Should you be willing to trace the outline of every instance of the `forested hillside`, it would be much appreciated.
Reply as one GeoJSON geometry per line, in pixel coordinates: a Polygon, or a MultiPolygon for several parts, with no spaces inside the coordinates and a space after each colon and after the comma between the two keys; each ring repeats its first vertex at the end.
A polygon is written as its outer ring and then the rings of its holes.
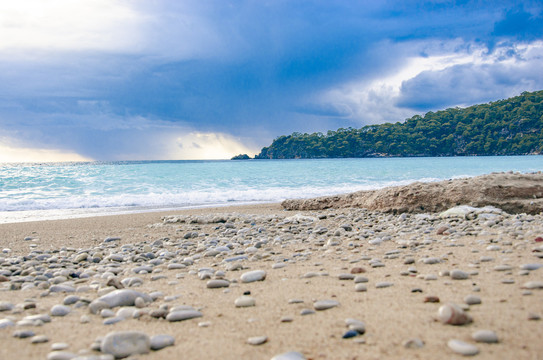
{"type": "Polygon", "coordinates": [[[543,91],[525,92],[518,96],[504,100],[462,108],[452,108],[441,111],[427,113],[423,116],[416,115],[402,122],[365,126],[359,129],[347,128],[330,131],[326,134],[320,133],[305,134],[297,133],[276,138],[269,147],[264,147],[255,158],[266,159],[351,157],[407,156],[446,156],[543,154],[543,91]]]}

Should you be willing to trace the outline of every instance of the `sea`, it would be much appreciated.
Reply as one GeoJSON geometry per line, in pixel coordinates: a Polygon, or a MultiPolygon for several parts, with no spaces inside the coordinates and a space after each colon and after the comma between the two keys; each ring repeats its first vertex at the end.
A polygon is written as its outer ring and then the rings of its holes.
{"type": "Polygon", "coordinates": [[[382,188],[389,186],[408,184],[417,181],[428,182],[481,175],[493,172],[535,172],[543,170],[543,155],[527,156],[379,158],[336,159],[254,160],[234,161],[230,160],[206,161],[144,161],[0,164],[0,223],[7,223],[71,218],[205,207],[279,202],[285,199],[306,198],[382,188]]]}

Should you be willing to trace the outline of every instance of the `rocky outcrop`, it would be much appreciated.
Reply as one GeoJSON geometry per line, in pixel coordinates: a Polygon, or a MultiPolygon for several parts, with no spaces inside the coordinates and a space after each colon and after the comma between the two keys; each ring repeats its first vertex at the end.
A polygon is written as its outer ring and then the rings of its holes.
{"type": "Polygon", "coordinates": [[[440,212],[459,205],[468,205],[478,207],[491,205],[499,208],[509,213],[522,213],[535,214],[543,212],[543,172],[523,174],[509,172],[507,173],[494,173],[470,178],[458,179],[426,183],[417,182],[409,185],[392,187],[371,191],[362,191],[343,195],[323,197],[311,199],[288,200],[282,201],[282,206],[287,210],[315,210],[353,207],[392,213],[401,213],[440,212]]]}

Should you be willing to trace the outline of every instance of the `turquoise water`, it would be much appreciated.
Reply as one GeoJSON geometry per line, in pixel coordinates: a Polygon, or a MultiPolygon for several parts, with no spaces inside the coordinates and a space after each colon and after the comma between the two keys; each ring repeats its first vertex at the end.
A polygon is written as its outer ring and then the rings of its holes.
{"type": "Polygon", "coordinates": [[[472,176],[499,171],[535,172],[543,170],[543,156],[519,156],[513,157],[389,158],[354,159],[282,160],[218,161],[95,162],[89,163],[37,164],[0,164],[0,222],[7,222],[131,212],[153,210],[254,203],[277,202],[289,198],[303,198],[379,188],[419,181],[434,181],[452,178],[472,176]]]}

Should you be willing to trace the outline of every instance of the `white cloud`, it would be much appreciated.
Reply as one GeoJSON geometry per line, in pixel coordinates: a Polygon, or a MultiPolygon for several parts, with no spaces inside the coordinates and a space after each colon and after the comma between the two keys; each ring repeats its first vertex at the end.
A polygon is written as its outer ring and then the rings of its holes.
{"type": "Polygon", "coordinates": [[[448,43],[430,43],[386,44],[392,57],[400,53],[404,63],[383,76],[351,81],[327,90],[317,96],[315,101],[337,108],[351,108],[351,119],[361,124],[368,124],[401,121],[413,115],[416,106],[410,107],[409,102],[405,100],[410,85],[420,91],[413,94],[413,99],[424,103],[424,99],[428,99],[427,110],[433,109],[434,97],[440,96],[440,102],[435,102],[435,106],[460,106],[471,105],[479,101],[487,101],[515,95],[526,90],[530,91],[543,88],[543,75],[540,70],[543,65],[543,42],[539,41],[528,44],[498,44],[494,50],[475,44],[465,44],[459,39],[448,43]],[[447,83],[440,74],[447,74],[450,79],[456,74],[464,84],[447,83]],[[486,81],[493,76],[512,82],[507,85],[486,81]],[[419,88],[415,82],[425,80],[419,88]],[[463,92],[472,96],[460,96],[463,92]]]}
{"type": "Polygon", "coordinates": [[[130,7],[127,2],[116,0],[47,0],[20,0],[16,1],[4,1],[0,3],[0,50],[4,51],[37,50],[53,51],[80,50],[93,50],[117,52],[122,51],[132,51],[136,48],[141,35],[137,28],[145,18],[130,7]]]}

